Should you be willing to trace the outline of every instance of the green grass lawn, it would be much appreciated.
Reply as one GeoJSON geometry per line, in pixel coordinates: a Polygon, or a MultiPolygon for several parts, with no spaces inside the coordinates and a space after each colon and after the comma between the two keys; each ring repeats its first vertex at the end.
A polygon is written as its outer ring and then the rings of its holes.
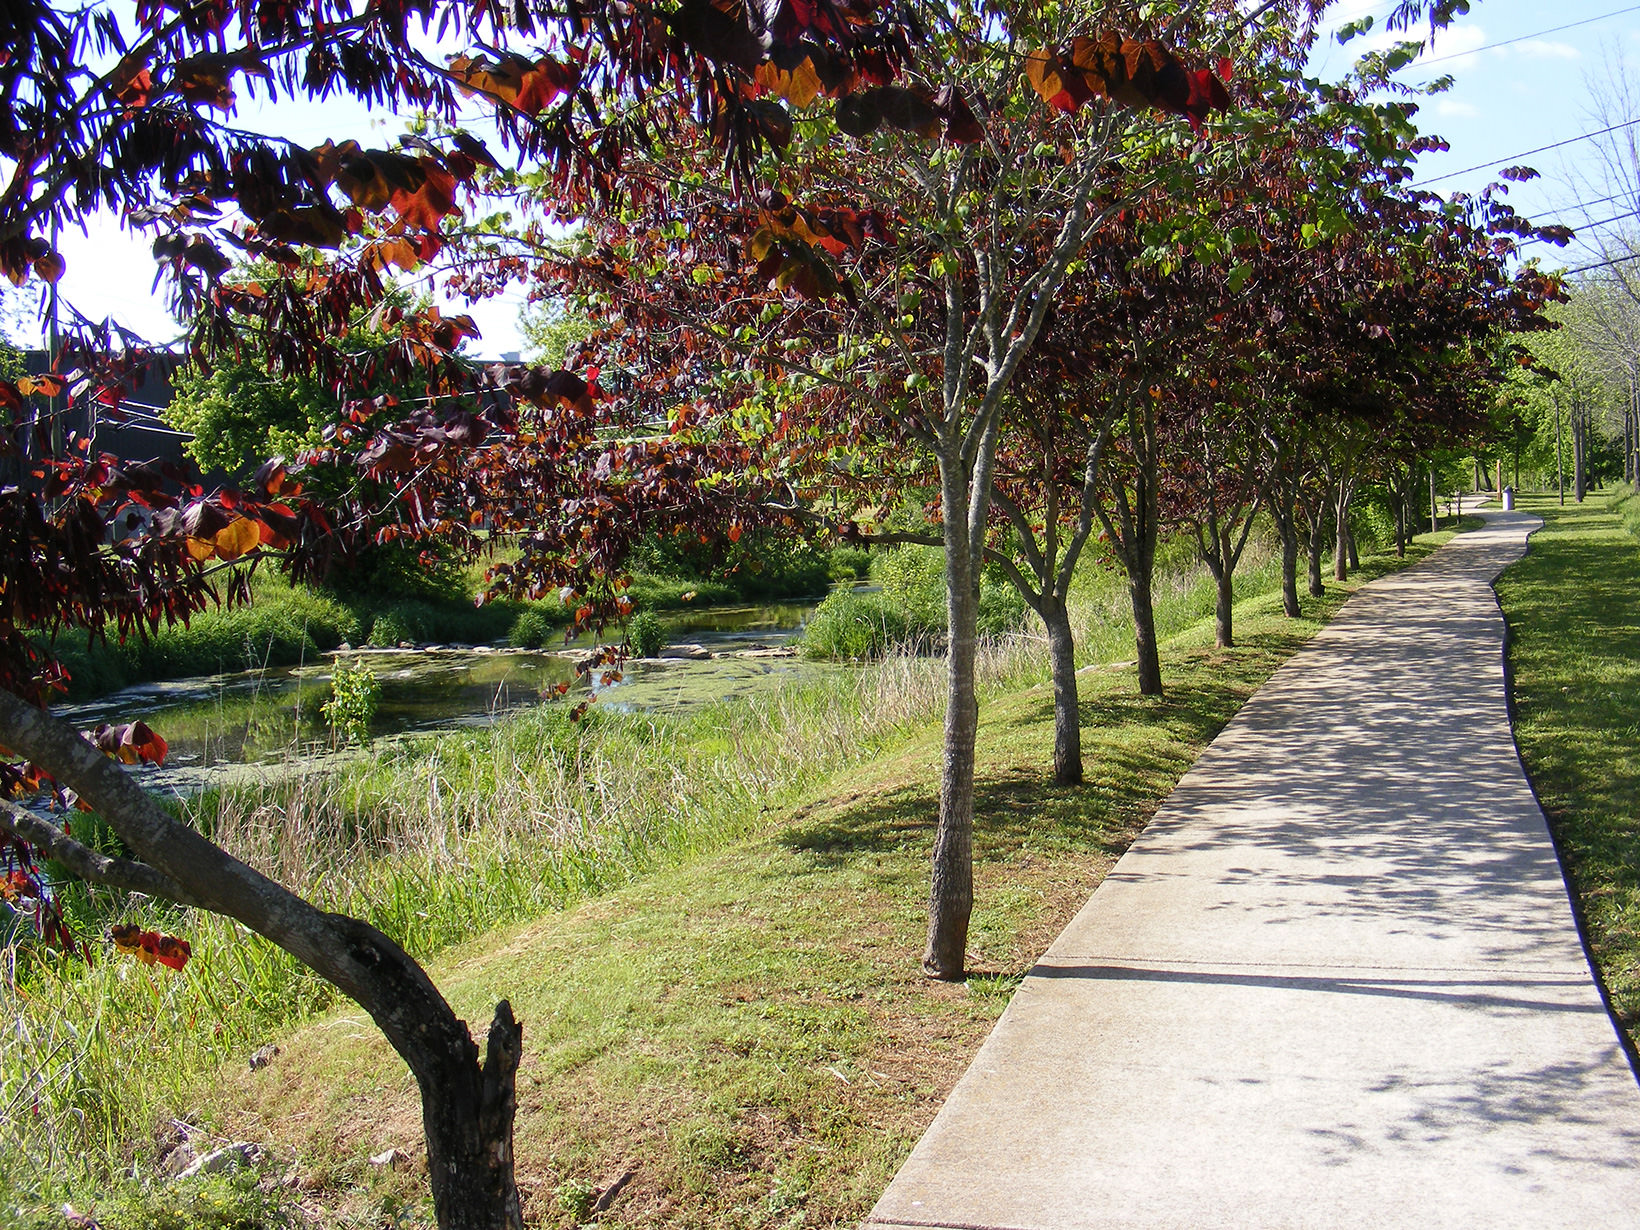
{"type": "MultiPolygon", "coordinates": [[[[967,985],[936,984],[919,976],[940,739],[930,726],[881,757],[829,779],[747,838],[556,914],[455,947],[434,962],[434,975],[462,1014],[477,1023],[505,995],[526,1025],[526,1054],[519,1081],[518,1168],[531,1224],[567,1226],[584,1217],[593,1194],[630,1175],[603,1220],[608,1225],[730,1227],[851,1225],[867,1211],[977,1049],[1019,979],[1090,893],[1198,753],[1272,670],[1320,627],[1316,620],[1287,621],[1270,594],[1240,608],[1240,648],[1214,650],[1209,623],[1190,629],[1167,645],[1165,699],[1137,697],[1131,669],[1093,669],[1081,677],[1088,785],[1060,790],[1046,784],[1052,737],[1051,690],[1036,685],[984,708],[977,803],[977,904],[967,985]]],[[[236,1067],[200,1095],[194,1112],[225,1136],[263,1140],[296,1163],[297,1181],[331,1216],[369,1222],[418,1201],[424,1179],[371,1166],[367,1158],[390,1147],[421,1155],[416,1092],[404,1067],[357,1014],[339,1013],[282,1040],[283,1054],[259,1073],[236,1067]]],[[[1377,557],[1347,589],[1393,566],[1377,557]]],[[[1322,615],[1341,604],[1347,590],[1330,586],[1322,615]]]]}
{"type": "MultiPolygon", "coordinates": [[[[526,757],[558,754],[529,721],[402,751],[351,782],[360,797],[336,812],[343,824],[291,845],[298,799],[253,796],[246,816],[283,815],[280,845],[258,859],[302,856],[280,875],[344,909],[370,904],[372,917],[420,952],[460,1013],[478,1025],[505,996],[526,1026],[517,1133],[518,1172],[532,1226],[584,1222],[594,1194],[629,1175],[602,1221],[616,1226],[848,1226],[863,1216],[960,1075],[1026,970],[1093,890],[1187,767],[1248,696],[1363,582],[1395,568],[1397,560],[1370,555],[1361,573],[1291,622],[1270,591],[1238,604],[1236,650],[1215,650],[1208,618],[1164,643],[1165,699],[1137,697],[1132,667],[1093,665],[1080,676],[1087,785],[1051,788],[1052,698],[1047,683],[997,684],[983,707],[976,804],[976,905],[966,985],[931,983],[919,975],[941,738],[927,698],[891,717],[903,685],[854,717],[825,717],[842,699],[806,695],[764,732],[669,724],[645,736],[615,721],[607,750],[583,749],[567,785],[632,802],[618,812],[676,811],[690,831],[610,868],[578,893],[552,880],[565,856],[517,862],[540,782],[526,757]],[[392,847],[385,858],[341,840],[350,832],[392,847]],[[387,805],[429,798],[427,814],[387,805]],[[504,799],[483,775],[509,776],[504,799]],[[464,766],[463,756],[495,757],[495,766],[464,766]],[[509,850],[505,876],[489,864],[509,850]]],[[[29,1149],[30,1167],[0,1165],[0,1206],[15,1183],[22,1202],[86,1204],[87,1175],[134,1174],[93,1202],[104,1230],[148,1230],[177,1189],[150,1180],[179,1118],[221,1139],[258,1140],[271,1154],[259,1181],[288,1195],[221,1192],[227,1222],[198,1203],[165,1225],[273,1227],[294,1201],[324,1225],[428,1224],[417,1099],[409,1073],[358,1011],[338,1010],[257,940],[207,920],[179,921],[194,938],[197,957],[181,979],[151,979],[117,963],[36,985],[30,1027],[63,1036],[46,1051],[75,1067],[56,1113],[61,1146],[29,1149]],[[267,1040],[283,1048],[271,1065],[251,1073],[244,1057],[267,1040]],[[392,1146],[412,1164],[389,1170],[368,1161],[392,1146]],[[102,1022],[89,1045],[67,1034],[88,1018],[102,1022]]],[[[587,830],[588,851],[610,841],[600,822],[587,830]]]]}
{"type": "Polygon", "coordinates": [[[1496,587],[1509,628],[1517,741],[1560,848],[1595,960],[1619,1019],[1633,1041],[1640,1043],[1640,588],[1640,498],[1621,490],[1592,493],[1584,503],[1561,507],[1553,496],[1523,498],[1516,506],[1544,517],[1544,527],[1531,536],[1529,554],[1501,577],[1496,587]]]}

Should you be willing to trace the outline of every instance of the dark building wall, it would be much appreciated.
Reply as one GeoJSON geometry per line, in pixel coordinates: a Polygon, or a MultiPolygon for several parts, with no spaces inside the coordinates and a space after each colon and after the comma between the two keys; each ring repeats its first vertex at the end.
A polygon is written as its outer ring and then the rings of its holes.
{"type": "MultiPolygon", "coordinates": [[[[81,438],[94,434],[96,450],[130,460],[160,460],[190,463],[183,450],[187,437],[158,422],[159,413],[174,397],[167,364],[156,361],[125,382],[120,412],[116,413],[92,405],[83,395],[64,407],[60,398],[65,441],[70,433],[81,438]]],[[[25,364],[30,374],[42,374],[50,369],[49,356],[42,350],[25,351],[25,364]]]]}

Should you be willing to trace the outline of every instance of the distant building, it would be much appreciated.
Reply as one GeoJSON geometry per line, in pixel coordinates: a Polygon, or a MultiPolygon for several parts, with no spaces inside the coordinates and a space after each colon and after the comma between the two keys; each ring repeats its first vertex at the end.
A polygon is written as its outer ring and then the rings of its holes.
{"type": "MultiPolygon", "coordinates": [[[[190,462],[183,450],[191,435],[176,430],[161,420],[161,412],[170,405],[174,395],[169,378],[171,363],[157,359],[123,383],[119,397],[98,398],[91,394],[57,399],[62,441],[72,437],[93,439],[95,450],[128,459],[190,462]]],[[[44,374],[50,370],[49,356],[42,350],[24,351],[26,370],[31,374],[44,374]]],[[[51,414],[41,399],[33,398],[34,408],[43,419],[51,414]]],[[[27,447],[33,456],[34,443],[31,438],[27,447]]]]}

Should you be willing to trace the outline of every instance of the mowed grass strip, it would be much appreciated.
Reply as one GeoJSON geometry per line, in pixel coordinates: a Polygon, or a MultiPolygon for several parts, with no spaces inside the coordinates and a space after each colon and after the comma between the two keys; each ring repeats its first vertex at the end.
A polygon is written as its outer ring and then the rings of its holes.
{"type": "MultiPolygon", "coordinates": [[[[1051,690],[1043,684],[987,705],[982,716],[977,799],[976,906],[967,985],[932,984],[916,970],[926,921],[927,861],[937,803],[939,730],[930,726],[871,763],[833,777],[752,836],[577,907],[455,947],[435,961],[433,974],[462,1015],[479,1025],[505,996],[526,1026],[516,1139],[519,1176],[531,1225],[572,1225],[596,1214],[608,1225],[730,1227],[850,1225],[864,1215],[962,1072],[1024,973],[1131,842],[1182,773],[1252,692],[1363,582],[1398,566],[1392,558],[1369,557],[1355,579],[1306,604],[1317,618],[1286,620],[1273,593],[1240,605],[1237,649],[1213,649],[1210,620],[1171,640],[1165,655],[1166,698],[1137,697],[1132,668],[1089,668],[1080,680],[1088,785],[1062,790],[1046,784],[1052,737],[1051,690]],[[600,1210],[599,1196],[619,1184],[617,1196],[600,1210]]],[[[294,1180],[327,1222],[377,1222],[421,1201],[419,1107],[410,1075],[361,1015],[338,1014],[297,1032],[268,1068],[228,1072],[187,1110],[228,1138],[260,1140],[295,1161],[294,1180]],[[413,1162],[395,1171],[368,1162],[393,1147],[413,1162]]]]}
{"type": "Polygon", "coordinates": [[[1502,575],[1495,587],[1509,627],[1517,744],[1555,835],[1575,897],[1580,904],[1592,953],[1621,1025],[1635,1043],[1640,1044],[1640,597],[1639,499],[1626,489],[1592,493],[1582,505],[1560,506],[1554,496],[1525,498],[1516,506],[1544,517],[1545,526],[1532,535],[1527,555],[1502,575]]]}

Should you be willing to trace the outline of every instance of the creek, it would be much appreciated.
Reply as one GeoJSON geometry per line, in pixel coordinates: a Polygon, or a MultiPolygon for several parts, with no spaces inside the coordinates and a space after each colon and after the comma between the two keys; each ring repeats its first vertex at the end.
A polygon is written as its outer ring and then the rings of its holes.
{"type": "Polygon", "coordinates": [[[669,710],[745,696],[782,681],[846,668],[802,659],[792,644],[815,605],[785,603],[759,606],[709,608],[662,614],[670,647],[662,653],[688,653],[696,656],[633,660],[622,664],[619,681],[602,682],[599,670],[577,678],[576,665],[597,643],[589,636],[554,649],[520,650],[489,646],[423,646],[412,649],[340,649],[304,665],[251,670],[143,684],[88,702],[57,707],[56,712],[77,727],[142,719],[169,742],[165,766],[144,768],[140,777],[149,788],[185,793],[348,755],[334,749],[321,707],[330,697],[335,662],[367,664],[382,686],[370,735],[376,740],[490,724],[506,714],[541,704],[556,685],[568,682],[570,692],[549,702],[568,705],[595,694],[598,704],[625,710],[669,710]]]}

